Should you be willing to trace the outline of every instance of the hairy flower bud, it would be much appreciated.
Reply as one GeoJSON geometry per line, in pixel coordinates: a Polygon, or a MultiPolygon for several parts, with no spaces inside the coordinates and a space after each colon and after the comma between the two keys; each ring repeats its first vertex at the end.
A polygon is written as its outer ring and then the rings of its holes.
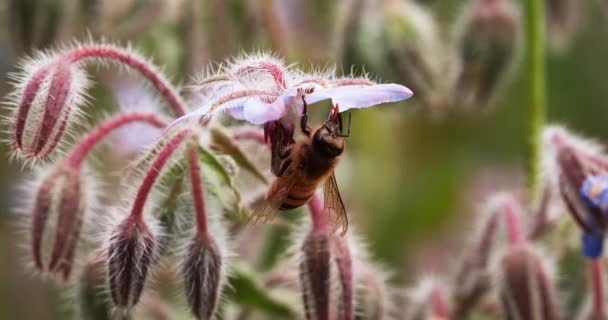
{"type": "Polygon", "coordinates": [[[550,320],[559,318],[556,302],[556,293],[552,283],[547,264],[539,253],[526,245],[509,247],[500,258],[496,274],[500,299],[505,318],[510,319],[550,320]]]}
{"type": "Polygon", "coordinates": [[[78,312],[78,318],[86,320],[100,320],[111,319],[111,307],[107,291],[102,288],[106,281],[104,261],[99,251],[93,251],[86,259],[83,265],[81,274],[77,286],[78,312]]]}
{"type": "Polygon", "coordinates": [[[490,103],[505,79],[518,54],[521,32],[519,11],[507,0],[474,0],[470,11],[463,18],[463,26],[458,37],[461,67],[453,88],[454,92],[455,104],[459,107],[474,109],[485,106],[490,103]]]}
{"type": "Polygon", "coordinates": [[[149,267],[154,260],[156,248],[156,240],[154,235],[148,226],[140,219],[130,216],[121,222],[114,230],[109,240],[107,255],[107,265],[109,286],[112,300],[116,307],[128,309],[134,306],[139,301],[147,276],[149,267]]]}
{"type": "Polygon", "coordinates": [[[75,113],[84,101],[84,93],[88,85],[86,75],[79,65],[58,57],[42,57],[40,62],[32,62],[24,67],[23,75],[18,75],[15,85],[16,89],[11,98],[14,109],[14,121],[11,126],[13,139],[13,147],[16,153],[27,159],[42,159],[46,157],[56,148],[64,134],[69,128],[75,117],[75,113]]]}
{"type": "Polygon", "coordinates": [[[191,311],[197,319],[212,319],[216,309],[222,288],[225,271],[223,255],[214,241],[210,237],[205,238],[197,235],[190,244],[185,255],[182,270],[184,277],[184,284],[188,303],[191,311]]]}
{"type": "Polygon", "coordinates": [[[602,235],[606,227],[606,222],[601,211],[598,207],[591,206],[584,202],[581,191],[587,177],[594,173],[587,167],[586,167],[581,157],[575,153],[575,149],[563,147],[558,153],[558,162],[561,172],[559,180],[560,191],[563,199],[574,219],[586,234],[595,235],[602,235]]]}
{"type": "Polygon", "coordinates": [[[60,274],[63,280],[67,281],[70,275],[83,221],[83,217],[85,208],[84,193],[80,171],[60,166],[54,169],[42,182],[37,191],[33,206],[31,231],[32,239],[32,254],[36,268],[41,271],[47,271],[60,274]],[[54,240],[46,239],[48,219],[52,217],[57,219],[54,230],[54,240]],[[49,249],[44,244],[53,242],[49,249]]]}
{"type": "Polygon", "coordinates": [[[409,301],[404,319],[420,320],[427,319],[440,320],[449,319],[449,308],[446,296],[447,290],[437,279],[427,276],[420,281],[417,286],[408,292],[409,301]]]}
{"type": "Polygon", "coordinates": [[[407,84],[416,94],[415,100],[432,111],[441,107],[448,87],[444,74],[446,70],[448,60],[439,37],[439,28],[431,12],[421,5],[413,1],[389,1],[379,2],[361,1],[361,14],[357,35],[353,42],[353,53],[359,55],[354,60],[363,60],[376,72],[389,75],[407,84]]]}
{"type": "Polygon", "coordinates": [[[554,49],[561,50],[565,48],[573,37],[578,28],[580,17],[583,10],[584,2],[576,0],[545,0],[545,5],[547,33],[549,42],[554,49]]]}
{"type": "Polygon", "coordinates": [[[306,319],[312,320],[345,319],[353,319],[353,281],[352,264],[349,247],[345,239],[331,232],[329,228],[314,229],[306,236],[300,248],[301,253],[300,270],[299,274],[306,319]]]}

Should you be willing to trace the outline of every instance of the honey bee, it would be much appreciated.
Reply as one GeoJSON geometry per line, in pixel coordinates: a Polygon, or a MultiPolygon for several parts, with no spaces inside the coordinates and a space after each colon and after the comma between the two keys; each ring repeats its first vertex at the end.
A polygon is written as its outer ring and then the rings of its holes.
{"type": "Polygon", "coordinates": [[[266,197],[255,209],[249,220],[256,222],[261,220],[266,222],[272,220],[277,211],[293,209],[304,205],[313,195],[320,184],[324,182],[324,213],[329,223],[336,229],[342,227],[342,236],[346,233],[348,226],[348,221],[344,204],[340,195],[334,172],[338,160],[344,149],[344,138],[350,136],[350,114],[347,134],[342,134],[342,122],[337,105],[333,107],[327,120],[317,129],[313,133],[307,125],[306,104],[304,104],[304,112],[301,118],[301,130],[308,138],[287,147],[277,154],[282,161],[276,173],[277,177],[270,187],[266,197]]]}

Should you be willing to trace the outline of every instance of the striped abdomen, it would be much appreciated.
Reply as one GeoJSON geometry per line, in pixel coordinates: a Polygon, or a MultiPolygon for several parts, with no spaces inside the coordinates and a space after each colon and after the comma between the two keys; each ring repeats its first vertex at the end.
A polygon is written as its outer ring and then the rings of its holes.
{"type": "Polygon", "coordinates": [[[316,190],[321,180],[317,179],[301,179],[298,181],[296,181],[294,185],[291,189],[287,197],[280,207],[281,210],[293,209],[303,205],[310,199],[316,190]]]}

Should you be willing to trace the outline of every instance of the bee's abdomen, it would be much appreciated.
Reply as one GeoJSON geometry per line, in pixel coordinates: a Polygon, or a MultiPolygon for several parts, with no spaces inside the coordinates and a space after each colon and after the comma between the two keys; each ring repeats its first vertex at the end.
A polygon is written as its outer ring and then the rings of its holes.
{"type": "Polygon", "coordinates": [[[305,181],[301,181],[293,186],[284,202],[283,203],[280,208],[282,210],[294,209],[303,205],[310,199],[316,190],[318,185],[318,181],[312,181],[309,180],[305,181]]]}

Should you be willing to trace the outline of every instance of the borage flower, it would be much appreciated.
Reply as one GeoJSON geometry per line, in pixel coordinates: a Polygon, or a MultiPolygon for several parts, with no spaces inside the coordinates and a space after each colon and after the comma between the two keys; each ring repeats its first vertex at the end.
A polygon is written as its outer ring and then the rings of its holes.
{"type": "Polygon", "coordinates": [[[381,104],[405,100],[413,95],[412,91],[404,86],[396,84],[377,84],[365,77],[334,77],[334,71],[307,73],[292,66],[287,66],[280,60],[267,54],[241,57],[226,63],[215,73],[205,77],[200,81],[196,91],[202,98],[203,103],[200,107],[173,122],[170,127],[192,117],[209,117],[220,112],[228,112],[234,119],[245,120],[256,125],[264,125],[266,139],[270,138],[272,144],[287,145],[293,143],[294,122],[306,112],[306,106],[325,100],[331,100],[333,105],[340,105],[340,113],[355,108],[365,108],[381,104]]]}

